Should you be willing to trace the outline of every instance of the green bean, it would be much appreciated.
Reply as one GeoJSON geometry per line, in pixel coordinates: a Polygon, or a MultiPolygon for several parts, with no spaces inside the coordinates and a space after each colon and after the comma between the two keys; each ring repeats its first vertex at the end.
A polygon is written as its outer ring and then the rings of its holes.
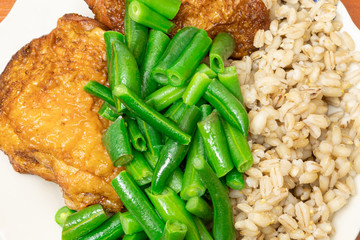
{"type": "Polygon", "coordinates": [[[211,78],[216,78],[217,76],[217,74],[210,68],[204,63],[203,63],[198,66],[198,67],[195,71],[195,72],[204,73],[210,78],[213,79],[211,78]]]}
{"type": "Polygon", "coordinates": [[[142,152],[147,150],[146,143],[145,139],[140,130],[135,120],[131,119],[132,118],[127,118],[126,121],[127,122],[130,139],[130,140],[132,144],[135,149],[142,152]]]}
{"type": "Polygon", "coordinates": [[[191,140],[191,136],[183,131],[178,127],[170,120],[166,118],[162,115],[150,107],[131,90],[123,84],[119,84],[121,85],[116,86],[113,92],[113,95],[121,100],[126,106],[129,110],[139,116],[140,118],[165,135],[177,141],[181,144],[189,144],[191,140]]]}
{"type": "Polygon", "coordinates": [[[223,133],[224,131],[221,124],[217,111],[213,111],[206,119],[198,123],[198,128],[201,134],[204,144],[206,150],[206,154],[211,165],[218,177],[225,176],[234,166],[232,162],[227,144],[225,135],[223,133]]]}
{"type": "Polygon", "coordinates": [[[249,125],[249,121],[247,113],[244,107],[234,95],[221,84],[218,80],[214,79],[210,84],[204,96],[205,100],[206,100],[218,110],[222,117],[226,120],[232,125],[237,128],[246,136],[248,132],[249,125]]]}
{"type": "Polygon", "coordinates": [[[108,217],[103,208],[100,204],[95,204],[70,215],[67,217],[62,230],[62,240],[70,240],[79,238],[90,232],[102,224],[108,217]]]}
{"type": "Polygon", "coordinates": [[[111,105],[106,102],[104,102],[101,106],[99,110],[98,109],[98,114],[102,117],[110,121],[114,122],[120,115],[121,114],[117,113],[115,109],[111,105]]]}
{"type": "Polygon", "coordinates": [[[89,81],[83,88],[84,91],[94,96],[103,100],[109,104],[113,106],[115,106],[115,103],[110,90],[105,86],[95,81],[89,81]]]}
{"type": "Polygon", "coordinates": [[[164,232],[160,240],[182,240],[184,239],[187,232],[187,226],[183,223],[180,221],[172,219],[171,219],[166,222],[164,232]]]}
{"type": "Polygon", "coordinates": [[[143,229],[142,227],[132,214],[129,212],[123,212],[125,213],[121,213],[120,219],[124,232],[126,235],[130,235],[135,233],[143,231],[143,229]]]}
{"type": "Polygon", "coordinates": [[[166,221],[173,219],[183,222],[187,227],[188,230],[186,235],[186,239],[191,240],[196,239],[200,239],[200,237],[194,221],[191,215],[185,208],[185,204],[173,190],[169,188],[165,188],[165,190],[160,194],[156,195],[151,192],[150,188],[146,188],[145,191],[147,195],[161,217],[166,221]]]}
{"type": "Polygon", "coordinates": [[[225,68],[223,72],[218,74],[218,78],[221,83],[240,101],[243,106],[244,104],[244,102],[240,86],[238,76],[237,71],[235,66],[233,66],[225,68]]]}
{"type": "Polygon", "coordinates": [[[189,109],[189,106],[185,104],[181,99],[170,106],[168,110],[164,113],[164,116],[168,118],[177,124],[179,120],[180,120],[183,115],[183,114],[188,107],[189,109]]]}
{"type": "Polygon", "coordinates": [[[233,169],[233,170],[229,172],[226,176],[226,185],[231,188],[236,190],[240,190],[244,188],[245,184],[243,176],[244,175],[236,170],[238,169],[233,169]]]}
{"type": "Polygon", "coordinates": [[[213,233],[214,239],[235,239],[235,231],[234,227],[233,218],[232,206],[230,200],[228,196],[228,192],[225,186],[220,181],[217,176],[203,157],[199,156],[194,162],[194,167],[198,172],[204,184],[207,188],[211,196],[213,205],[214,212],[213,227],[213,233]]]}
{"type": "Polygon", "coordinates": [[[126,165],[126,169],[128,173],[132,176],[139,186],[142,186],[147,184],[151,182],[153,175],[152,169],[151,168],[141,152],[139,152],[135,150],[133,150],[133,154],[134,158],[131,162],[126,165]]]}
{"type": "Polygon", "coordinates": [[[212,236],[211,235],[206,228],[206,227],[202,221],[202,220],[195,216],[193,218],[195,222],[199,232],[201,239],[202,240],[213,240],[212,236]]]}
{"type": "Polygon", "coordinates": [[[193,105],[197,103],[204,94],[208,86],[211,82],[212,80],[204,73],[195,73],[185,91],[182,97],[185,104],[189,105],[193,105]]]}
{"type": "Polygon", "coordinates": [[[226,121],[222,119],[222,124],[224,129],[232,160],[234,164],[236,169],[240,172],[244,172],[248,170],[253,164],[253,159],[251,151],[246,138],[241,132],[241,131],[231,125],[226,121]]]}
{"type": "Polygon", "coordinates": [[[234,38],[231,34],[227,33],[219,33],[214,39],[213,44],[211,47],[209,55],[210,59],[210,65],[211,69],[215,71],[216,73],[220,73],[224,71],[224,61],[230,57],[235,49],[236,45],[235,39],[234,38]]]}
{"type": "Polygon", "coordinates": [[[212,106],[208,104],[204,104],[200,106],[200,111],[201,109],[202,115],[201,120],[205,120],[205,118],[211,114],[213,110],[212,106]]]}
{"type": "Polygon", "coordinates": [[[187,210],[188,211],[192,214],[205,220],[212,220],[213,218],[213,210],[212,208],[206,201],[199,197],[193,197],[189,199],[185,206],[187,210]]]}
{"type": "Polygon", "coordinates": [[[132,161],[133,159],[132,151],[124,119],[121,115],[107,130],[103,136],[102,141],[113,163],[113,165],[117,167],[122,166],[132,161]]]}
{"type": "Polygon", "coordinates": [[[152,76],[154,80],[163,85],[168,84],[168,79],[166,73],[167,69],[174,65],[174,64],[188,44],[190,43],[193,38],[200,29],[193,27],[184,27],[175,35],[168,45],[165,51],[156,66],[152,71],[152,76]]]}
{"type": "MultiPolygon", "coordinates": [[[[176,168],[178,168],[181,163],[184,159],[186,155],[189,148],[189,145],[184,145],[170,138],[166,143],[161,152],[159,161],[157,163],[154,172],[151,189],[153,193],[158,193],[162,192],[176,168]]],[[[191,106],[190,108],[186,110],[181,119],[179,123],[179,128],[188,134],[192,135],[195,130],[197,122],[200,118],[201,113],[199,108],[195,106],[191,106]]]]}
{"type": "Polygon", "coordinates": [[[150,8],[167,18],[171,20],[172,19],[175,17],[179,10],[181,3],[181,1],[177,0],[159,0],[155,1],[149,0],[138,0],[148,6],[150,8]]]}
{"type": "Polygon", "coordinates": [[[141,79],[142,79],[141,90],[141,94],[142,98],[145,98],[156,90],[159,84],[152,78],[151,73],[152,70],[160,59],[163,53],[170,42],[170,38],[165,34],[163,32],[152,29],[150,31],[148,44],[146,53],[144,61],[140,69],[141,79]]]}
{"type": "Polygon", "coordinates": [[[174,28],[175,24],[170,21],[160,14],[154,11],[141,2],[135,0],[130,3],[129,8],[129,13],[132,20],[145,26],[153,29],[161,31],[168,34],[174,28]]]}
{"type": "Polygon", "coordinates": [[[104,33],[104,37],[106,48],[107,68],[108,72],[110,72],[110,63],[112,56],[112,46],[114,41],[117,41],[124,42],[124,37],[121,33],[114,31],[107,31],[104,33]]]}
{"type": "MultiPolygon", "coordinates": [[[[136,61],[133,55],[125,44],[116,40],[113,44],[113,55],[111,60],[109,76],[109,80],[110,90],[113,91],[116,86],[120,84],[123,84],[132,90],[135,94],[139,96],[141,92],[141,86],[140,75],[136,61]]],[[[114,98],[116,108],[119,113],[124,107],[121,103],[119,99],[114,98]]]]}
{"type": "Polygon", "coordinates": [[[186,86],[180,87],[175,87],[168,85],[157,90],[150,95],[146,98],[146,103],[152,106],[155,110],[160,111],[161,111],[169,106],[181,98],[186,89],[186,86]]]}
{"type": "Polygon", "coordinates": [[[65,222],[67,217],[72,214],[76,212],[75,210],[70,209],[66,206],[61,207],[63,208],[58,209],[58,210],[55,215],[55,219],[56,223],[62,227],[63,226],[65,222]]]}
{"type": "Polygon", "coordinates": [[[146,141],[147,149],[152,155],[155,155],[155,151],[157,151],[153,148],[156,146],[162,145],[162,143],[161,134],[150,125],[137,116],[136,119],[140,130],[144,137],[146,141]]]}
{"type": "Polygon", "coordinates": [[[164,224],[157,214],[155,210],[151,204],[148,200],[143,192],[137,185],[131,177],[126,171],[122,171],[118,176],[113,179],[111,183],[113,187],[119,196],[127,210],[132,214],[142,227],[150,239],[153,240],[159,239],[163,233],[164,224]]]}
{"type": "Polygon", "coordinates": [[[168,77],[170,85],[175,86],[180,86],[184,85],[187,80],[191,77],[201,61],[205,56],[209,50],[212,40],[208,36],[205,30],[201,29],[194,37],[189,44],[184,50],[180,56],[170,68],[165,72],[168,77]]]}
{"type": "Polygon", "coordinates": [[[148,237],[145,232],[140,232],[130,235],[124,235],[123,239],[121,240],[144,240],[149,239],[146,237],[148,237]]]}
{"type": "Polygon", "coordinates": [[[125,37],[125,41],[129,49],[133,54],[135,58],[138,65],[139,66],[141,66],[144,58],[147,46],[148,34],[149,31],[148,28],[132,20],[130,17],[128,8],[130,3],[133,0],[125,0],[125,12],[124,25],[125,37]]]}
{"type": "Polygon", "coordinates": [[[120,220],[120,213],[116,213],[98,227],[87,234],[83,237],[80,238],[80,240],[115,240],[121,237],[124,233],[120,220]]]}

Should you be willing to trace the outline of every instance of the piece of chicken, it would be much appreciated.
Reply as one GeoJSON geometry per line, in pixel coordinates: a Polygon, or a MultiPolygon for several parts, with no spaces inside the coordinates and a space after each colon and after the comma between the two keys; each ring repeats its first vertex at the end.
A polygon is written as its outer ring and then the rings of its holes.
{"type": "Polygon", "coordinates": [[[83,86],[90,80],[95,80],[101,83],[105,83],[107,78],[106,67],[106,54],[103,36],[105,26],[95,20],[73,14],[67,14],[58,20],[58,26],[50,34],[34,40],[25,46],[15,54],[0,77],[0,148],[8,155],[15,170],[21,173],[37,174],[47,180],[55,182],[62,188],[66,204],[71,208],[77,210],[96,203],[100,203],[111,212],[120,211],[122,203],[109,182],[122,170],[114,167],[101,141],[102,133],[108,127],[109,122],[99,118],[97,112],[101,102],[83,91],[83,86]]]}
{"type": "MultiPolygon", "coordinates": [[[[175,29],[171,32],[173,36],[180,28],[187,26],[193,26],[204,29],[208,32],[209,36],[213,39],[219,32],[229,32],[235,37],[237,45],[234,53],[231,57],[236,58],[240,58],[249,54],[255,49],[253,45],[254,37],[258,29],[268,29],[270,23],[269,14],[262,0],[181,0],[182,2],[179,12],[173,21],[176,25],[175,29]]],[[[125,0],[85,0],[99,21],[103,23],[112,29],[123,33],[123,23],[125,10],[125,0]]]]}

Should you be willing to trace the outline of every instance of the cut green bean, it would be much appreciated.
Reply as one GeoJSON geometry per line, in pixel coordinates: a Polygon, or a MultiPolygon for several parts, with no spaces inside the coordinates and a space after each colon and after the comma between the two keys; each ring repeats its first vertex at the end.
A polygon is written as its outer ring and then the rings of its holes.
{"type": "Polygon", "coordinates": [[[156,150],[154,149],[157,145],[158,146],[162,145],[162,141],[160,132],[156,130],[150,125],[137,116],[136,119],[140,130],[144,137],[146,141],[147,149],[151,154],[155,156],[156,154],[156,150]]]}
{"type": "Polygon", "coordinates": [[[217,74],[209,67],[204,63],[203,63],[198,66],[198,67],[195,71],[195,72],[204,73],[210,78],[213,79],[211,78],[216,78],[217,76],[217,74]]]}
{"type": "Polygon", "coordinates": [[[125,0],[125,12],[124,25],[125,37],[125,41],[129,49],[133,54],[135,58],[138,65],[139,66],[141,66],[146,52],[148,37],[148,33],[149,31],[147,27],[132,20],[130,17],[128,8],[130,3],[133,0],[125,0]]]}
{"type": "Polygon", "coordinates": [[[113,179],[111,183],[117,193],[122,201],[127,210],[132,214],[142,227],[150,239],[153,240],[159,239],[162,235],[165,224],[163,222],[157,214],[155,210],[141,189],[137,185],[131,177],[126,171],[122,171],[118,176],[113,179]]]}
{"type": "Polygon", "coordinates": [[[204,73],[195,73],[185,91],[182,97],[185,104],[189,105],[193,105],[197,103],[201,98],[204,94],[208,86],[211,82],[212,80],[204,73]]]}
{"type": "Polygon", "coordinates": [[[181,144],[189,144],[191,140],[191,136],[176,126],[173,122],[162,115],[149,106],[131,90],[123,84],[119,84],[121,85],[116,86],[113,92],[113,96],[119,98],[126,106],[129,110],[139,116],[143,120],[162,133],[172,139],[179,142],[181,144]]]}
{"type": "Polygon", "coordinates": [[[205,118],[211,114],[213,110],[213,107],[211,105],[207,104],[204,104],[200,106],[200,111],[201,109],[202,115],[201,120],[205,120],[205,118]]]}
{"type": "Polygon", "coordinates": [[[225,68],[223,72],[218,74],[218,78],[219,80],[244,106],[244,102],[242,94],[238,76],[237,71],[235,66],[233,66],[225,68]]]}
{"type": "Polygon", "coordinates": [[[138,0],[143,3],[158,13],[171,20],[172,19],[175,17],[179,10],[181,3],[181,1],[177,0],[159,0],[155,1],[149,0],[138,0]]]}
{"type": "Polygon", "coordinates": [[[244,177],[243,179],[243,174],[237,171],[237,169],[233,169],[233,170],[229,172],[226,176],[226,185],[231,188],[236,190],[240,190],[244,188],[245,186],[244,177]]]}
{"type": "Polygon", "coordinates": [[[228,59],[232,54],[235,49],[236,45],[235,39],[234,38],[231,34],[227,33],[219,33],[214,39],[213,43],[211,47],[209,55],[210,59],[210,65],[211,69],[215,71],[216,73],[220,73],[224,71],[224,61],[228,59]]]}
{"type": "Polygon", "coordinates": [[[124,233],[120,220],[120,213],[116,213],[98,227],[87,234],[83,237],[80,238],[80,240],[116,240],[121,237],[124,233]]]}
{"type": "MultiPolygon", "coordinates": [[[[136,95],[140,96],[141,92],[141,88],[140,73],[137,65],[136,60],[133,55],[125,44],[116,40],[113,44],[113,55],[111,60],[109,76],[109,80],[110,90],[113,91],[115,87],[119,85],[119,84],[123,84],[133,91],[136,95]]],[[[125,109],[118,98],[114,98],[116,108],[118,112],[125,109]]]]}
{"type": "Polygon", "coordinates": [[[130,235],[135,233],[143,231],[143,229],[142,227],[135,218],[130,212],[123,212],[125,213],[121,213],[120,219],[124,232],[126,235],[130,235]]]}
{"type": "Polygon", "coordinates": [[[160,14],[154,11],[141,2],[135,0],[130,3],[129,8],[129,13],[132,20],[145,26],[153,29],[161,31],[168,34],[174,27],[176,25],[170,21],[160,14]]]}
{"type": "Polygon", "coordinates": [[[167,69],[173,66],[175,62],[180,56],[183,51],[193,38],[200,29],[193,27],[184,27],[174,36],[168,45],[166,49],[156,66],[152,71],[152,78],[159,83],[164,85],[168,84],[168,79],[166,73],[167,69]]]}
{"type": "Polygon", "coordinates": [[[84,91],[94,96],[103,100],[109,104],[113,106],[115,106],[115,103],[110,90],[105,86],[95,81],[89,81],[83,88],[84,91]]]}
{"type": "Polygon", "coordinates": [[[106,102],[104,102],[101,106],[99,110],[98,109],[98,114],[102,117],[110,121],[114,122],[120,115],[121,114],[117,113],[115,109],[111,105],[106,102]]]}
{"type": "Polygon", "coordinates": [[[142,152],[147,150],[146,143],[145,139],[140,130],[138,126],[136,121],[132,119],[128,118],[127,117],[126,121],[128,125],[128,129],[131,143],[135,149],[142,152]]]}
{"type": "Polygon", "coordinates": [[[100,204],[95,204],[77,212],[72,214],[67,217],[62,230],[62,240],[71,240],[79,238],[85,235],[95,229],[103,223],[108,217],[103,208],[100,204]]]}
{"type": "Polygon", "coordinates": [[[199,197],[194,197],[189,199],[185,206],[187,210],[188,211],[192,214],[205,220],[212,220],[213,218],[213,210],[211,206],[203,199],[199,197]]]}
{"type": "Polygon", "coordinates": [[[148,239],[148,238],[145,232],[140,232],[130,235],[124,235],[123,239],[121,240],[144,240],[148,239]]]}
{"type": "MultiPolygon", "coordinates": [[[[189,148],[189,145],[184,145],[170,138],[166,143],[160,154],[160,158],[156,165],[154,172],[151,189],[155,193],[161,193],[164,189],[168,183],[169,179],[172,175],[176,168],[178,168],[185,157],[189,148]]],[[[200,119],[201,113],[199,108],[195,106],[191,106],[190,108],[186,110],[183,116],[179,122],[179,128],[188,134],[192,135],[195,130],[197,121],[200,119]]]]}
{"type": "Polygon", "coordinates": [[[175,86],[183,86],[187,80],[191,77],[198,66],[209,50],[212,41],[205,30],[201,29],[194,37],[189,44],[184,50],[178,59],[174,63],[174,65],[169,68],[166,72],[166,74],[168,77],[170,85],[175,86]]]}
{"type": "Polygon", "coordinates": [[[202,221],[202,220],[197,217],[194,216],[193,218],[195,222],[199,232],[201,239],[202,240],[213,240],[212,236],[211,235],[208,231],[206,227],[202,221]]]}
{"type": "Polygon", "coordinates": [[[187,231],[187,226],[183,223],[180,221],[172,219],[171,219],[166,222],[164,232],[160,240],[182,240],[185,238],[187,231]]]}
{"type": "Polygon", "coordinates": [[[65,222],[67,217],[76,212],[75,210],[70,209],[66,206],[61,207],[63,208],[58,209],[58,210],[55,215],[55,220],[58,225],[62,227],[63,226],[65,222]]]}
{"type": "Polygon", "coordinates": [[[205,100],[206,100],[213,106],[218,110],[222,117],[226,120],[232,125],[237,128],[246,136],[247,136],[249,125],[249,121],[247,113],[245,108],[233,94],[228,90],[227,90],[225,86],[221,84],[218,80],[214,79],[210,84],[204,96],[205,100]]]}
{"type": "Polygon", "coordinates": [[[104,33],[104,37],[106,48],[107,68],[108,72],[110,72],[110,63],[112,56],[112,46],[114,41],[117,41],[124,42],[124,37],[121,33],[114,31],[107,31],[104,33]]]}
{"type": "Polygon", "coordinates": [[[161,111],[168,107],[173,103],[180,99],[185,91],[186,90],[186,86],[180,87],[175,87],[168,85],[157,90],[150,95],[146,98],[146,103],[153,107],[156,111],[161,111]]]}
{"type": "Polygon", "coordinates": [[[232,207],[228,194],[227,188],[223,185],[209,165],[203,157],[199,156],[194,162],[194,167],[198,172],[204,184],[207,188],[211,196],[214,211],[213,226],[213,233],[214,239],[228,239],[235,240],[235,231],[234,227],[232,207]]]}
{"type": "Polygon", "coordinates": [[[189,108],[189,106],[185,104],[181,99],[170,106],[168,110],[164,113],[164,116],[168,118],[177,124],[179,120],[180,120],[184,113],[187,108],[189,108]]]}
{"type": "Polygon", "coordinates": [[[197,229],[194,221],[191,215],[185,208],[185,204],[175,192],[171,188],[167,188],[160,194],[156,195],[151,192],[150,188],[146,188],[145,191],[147,195],[161,217],[166,221],[173,219],[183,222],[187,226],[188,230],[186,235],[186,239],[190,240],[197,239],[201,239],[197,229]]]}
{"type": "Polygon", "coordinates": [[[133,178],[137,183],[140,186],[146,185],[152,181],[153,173],[153,172],[151,168],[142,153],[135,150],[133,150],[133,154],[134,158],[131,162],[126,165],[126,169],[127,171],[133,178]]]}
{"type": "Polygon", "coordinates": [[[152,78],[151,73],[152,70],[160,59],[163,53],[170,42],[170,38],[165,34],[163,32],[152,29],[150,31],[148,44],[146,53],[144,61],[140,69],[140,73],[142,81],[141,88],[141,92],[142,98],[145,98],[156,90],[159,84],[152,78]]]}
{"type": "Polygon", "coordinates": [[[231,125],[226,121],[222,118],[222,124],[225,131],[227,142],[233,163],[234,163],[236,169],[240,172],[244,172],[248,170],[253,164],[253,159],[251,151],[246,138],[241,132],[241,131],[231,125]]]}
{"type": "Polygon", "coordinates": [[[218,177],[224,176],[233,169],[234,166],[232,162],[223,129],[220,120],[219,115],[217,111],[213,111],[206,119],[198,123],[198,128],[200,132],[203,139],[207,157],[210,164],[216,173],[218,177]]]}

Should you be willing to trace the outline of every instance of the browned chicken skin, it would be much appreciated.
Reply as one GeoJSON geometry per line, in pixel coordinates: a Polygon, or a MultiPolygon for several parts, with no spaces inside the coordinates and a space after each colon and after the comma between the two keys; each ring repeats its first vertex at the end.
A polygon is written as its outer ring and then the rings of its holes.
{"type": "Polygon", "coordinates": [[[103,36],[105,26],[94,20],[73,14],[69,14],[59,19],[57,28],[53,30],[50,34],[34,40],[15,54],[0,77],[0,148],[8,155],[15,170],[22,173],[29,173],[38,175],[61,186],[66,204],[71,208],[77,210],[96,203],[100,203],[110,211],[120,211],[122,203],[110,184],[111,180],[120,172],[121,168],[114,168],[110,159],[101,141],[102,133],[108,126],[109,122],[99,118],[97,112],[101,103],[82,90],[83,86],[90,80],[95,80],[101,83],[105,83],[107,78],[106,67],[106,54],[103,36]]]}
{"type": "MultiPolygon", "coordinates": [[[[258,29],[268,29],[270,23],[269,14],[262,0],[181,0],[182,2],[179,12],[173,21],[177,26],[172,32],[172,36],[179,29],[185,26],[193,26],[204,29],[208,32],[209,36],[213,38],[220,32],[229,32],[235,37],[237,45],[232,58],[240,58],[249,54],[254,50],[253,39],[258,29]]],[[[123,33],[124,5],[125,0],[85,0],[99,21],[103,23],[112,29],[123,33]]]]}

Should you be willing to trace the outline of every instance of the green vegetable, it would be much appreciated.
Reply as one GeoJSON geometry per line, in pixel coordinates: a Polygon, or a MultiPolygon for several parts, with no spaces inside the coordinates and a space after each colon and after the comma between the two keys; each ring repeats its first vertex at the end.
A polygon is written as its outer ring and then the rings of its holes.
{"type": "Polygon", "coordinates": [[[210,65],[211,69],[215,71],[217,73],[222,73],[224,70],[224,61],[229,58],[235,49],[236,45],[235,39],[234,38],[231,34],[227,33],[219,33],[214,39],[213,43],[211,47],[209,55],[210,59],[210,65]]]}
{"type": "Polygon", "coordinates": [[[175,17],[179,10],[181,3],[181,1],[177,0],[159,0],[155,1],[149,0],[138,0],[143,3],[158,13],[169,19],[173,19],[175,17]]]}
{"type": "Polygon", "coordinates": [[[244,102],[240,86],[238,76],[237,71],[235,66],[233,66],[225,68],[223,72],[218,74],[218,78],[221,83],[240,101],[243,106],[244,104],[244,102]]]}
{"type": "Polygon", "coordinates": [[[188,211],[192,214],[205,220],[212,220],[213,218],[213,210],[212,208],[206,201],[199,197],[194,197],[189,199],[185,206],[187,210],[188,211]]]}
{"type": "Polygon", "coordinates": [[[167,221],[165,226],[164,233],[161,238],[161,240],[182,240],[184,239],[187,232],[187,226],[183,223],[180,221],[172,219],[171,219],[167,221]]]}
{"type": "Polygon", "coordinates": [[[194,221],[191,215],[185,208],[185,204],[173,190],[169,188],[167,188],[161,193],[157,195],[151,192],[150,188],[146,188],[145,191],[150,200],[155,207],[160,216],[166,221],[173,219],[182,222],[186,225],[188,230],[185,238],[189,240],[200,239],[198,231],[194,221]]]}
{"type": "Polygon", "coordinates": [[[149,152],[153,155],[155,155],[156,151],[154,148],[157,146],[162,145],[161,134],[150,125],[137,116],[136,118],[138,125],[138,126],[146,141],[147,148],[149,152]]]}
{"type": "Polygon", "coordinates": [[[123,239],[121,240],[144,240],[148,239],[148,237],[145,232],[140,232],[130,235],[124,235],[123,239]]]}
{"type": "Polygon", "coordinates": [[[95,81],[89,81],[83,88],[84,91],[94,96],[103,100],[109,104],[113,106],[115,106],[114,99],[113,99],[111,91],[105,86],[95,81]]]}
{"type": "Polygon", "coordinates": [[[204,63],[203,63],[198,66],[198,67],[195,71],[195,72],[204,73],[210,78],[213,79],[211,78],[216,78],[217,76],[217,74],[210,68],[204,63]]]}
{"type": "Polygon", "coordinates": [[[124,118],[121,115],[107,130],[103,136],[102,141],[112,161],[114,166],[118,167],[127,164],[133,160],[132,150],[124,118]]]}
{"type": "Polygon", "coordinates": [[[113,179],[111,183],[113,187],[119,196],[127,210],[132,214],[142,227],[147,235],[151,240],[159,239],[162,235],[165,224],[163,222],[159,217],[151,204],[148,200],[143,192],[137,185],[130,175],[126,171],[122,171],[118,176],[113,179]]]}
{"type": "Polygon", "coordinates": [[[161,31],[168,34],[174,27],[176,25],[170,21],[160,14],[154,11],[150,8],[144,4],[140,2],[135,0],[130,3],[129,8],[129,13],[132,20],[145,26],[153,29],[161,31]]]}
{"type": "Polygon", "coordinates": [[[55,219],[56,223],[62,227],[63,226],[65,222],[67,217],[76,212],[75,210],[70,209],[66,206],[61,207],[63,208],[58,209],[58,210],[55,215],[55,219]]]}
{"type": "Polygon", "coordinates": [[[249,121],[247,113],[245,108],[233,94],[228,90],[227,90],[225,86],[221,84],[218,80],[214,79],[210,84],[204,96],[205,100],[206,100],[213,106],[218,110],[222,117],[232,125],[237,128],[246,136],[248,132],[249,125],[249,121]]]}
{"type": "Polygon", "coordinates": [[[206,154],[211,165],[218,177],[225,176],[228,172],[232,170],[234,166],[232,162],[223,129],[217,111],[213,111],[206,119],[198,123],[198,128],[201,134],[204,144],[206,150],[206,154]]]}
{"type": "Polygon", "coordinates": [[[163,32],[152,29],[150,31],[148,44],[146,53],[144,61],[140,69],[140,73],[142,81],[141,88],[141,94],[142,98],[145,98],[156,90],[159,84],[152,78],[151,73],[152,70],[160,59],[163,53],[170,42],[170,38],[165,34],[163,32]]]}
{"type": "Polygon", "coordinates": [[[208,231],[206,227],[202,221],[202,220],[197,217],[194,216],[193,218],[195,222],[199,232],[201,239],[202,240],[213,240],[212,236],[211,235],[208,231]]]}
{"type": "Polygon", "coordinates": [[[185,104],[189,105],[193,105],[197,103],[204,94],[208,86],[211,82],[212,80],[204,73],[195,73],[185,91],[182,97],[185,104]]]}
{"type": "Polygon", "coordinates": [[[191,140],[191,136],[183,131],[178,127],[171,121],[150,107],[131,90],[123,84],[119,84],[121,85],[116,86],[113,91],[113,95],[121,100],[126,106],[129,110],[139,116],[143,120],[149,124],[157,130],[161,132],[170,138],[173,139],[181,144],[189,144],[191,140]]]}
{"type": "Polygon", "coordinates": [[[71,240],[79,238],[85,235],[93,230],[102,224],[108,217],[104,210],[100,204],[95,204],[70,215],[67,217],[62,230],[62,240],[71,240]]]}
{"type": "MultiPolygon", "coordinates": [[[[151,182],[153,175],[152,169],[151,168],[141,152],[139,152],[135,150],[133,150],[133,154],[134,158],[131,162],[126,165],[126,169],[127,171],[137,183],[140,187],[141,186],[145,185],[151,182]]],[[[128,234],[130,233],[125,233],[128,234]]]]}
{"type": "Polygon", "coordinates": [[[121,33],[114,31],[107,31],[104,33],[104,37],[106,48],[107,68],[108,72],[110,72],[110,64],[112,56],[112,46],[114,41],[124,42],[124,37],[121,33]]]}
{"type": "Polygon", "coordinates": [[[146,143],[146,142],[135,120],[131,119],[132,118],[127,118],[126,121],[127,122],[130,139],[132,144],[135,149],[142,152],[147,150],[146,143]]]}
{"type": "Polygon", "coordinates": [[[187,108],[189,108],[181,99],[170,106],[168,110],[164,113],[164,116],[168,118],[174,122],[176,123],[180,120],[183,115],[183,114],[187,108]]]}
{"type": "Polygon", "coordinates": [[[198,173],[204,184],[207,188],[211,196],[214,211],[213,226],[213,233],[214,239],[228,239],[235,240],[235,232],[233,220],[232,206],[230,200],[228,196],[228,192],[204,158],[201,156],[194,161],[194,166],[198,173]]]}
{"type": "Polygon", "coordinates": [[[169,80],[170,85],[175,86],[183,86],[187,80],[191,77],[201,61],[205,56],[209,50],[212,40],[208,36],[206,30],[200,29],[179,57],[174,63],[166,72],[166,74],[169,80]]]}
{"type": "Polygon", "coordinates": [[[244,188],[245,184],[243,176],[243,174],[239,172],[235,169],[231,170],[226,176],[226,185],[231,188],[233,189],[240,190],[244,188]]]}
{"type": "Polygon", "coordinates": [[[168,80],[166,72],[169,68],[173,66],[177,59],[179,58],[183,51],[193,38],[200,29],[193,27],[184,27],[174,36],[168,45],[166,49],[156,66],[152,71],[152,75],[155,81],[163,85],[168,84],[168,80]]]}
{"type": "Polygon", "coordinates": [[[146,98],[146,103],[153,107],[154,109],[158,111],[162,111],[173,103],[180,99],[185,91],[186,87],[185,86],[181,87],[175,87],[168,85],[157,90],[150,95],[146,98]]]}
{"type": "Polygon", "coordinates": [[[120,219],[123,229],[126,235],[130,235],[135,233],[143,231],[143,229],[136,219],[135,218],[130,212],[125,212],[121,214],[120,219]]]}
{"type": "Polygon", "coordinates": [[[124,233],[120,220],[120,213],[116,213],[98,227],[90,232],[84,236],[79,239],[81,240],[115,240],[121,237],[124,233]]]}
{"type": "MultiPolygon", "coordinates": [[[[172,175],[176,168],[178,168],[181,163],[185,157],[189,148],[189,145],[184,145],[170,138],[166,143],[161,152],[159,161],[157,163],[154,172],[151,189],[155,193],[161,193],[168,183],[169,179],[172,175]]],[[[179,123],[179,128],[188,134],[192,135],[195,130],[197,122],[200,118],[201,113],[199,107],[193,106],[188,109],[185,112],[179,123]]]]}
{"type": "Polygon", "coordinates": [[[114,122],[120,115],[121,114],[117,113],[115,109],[111,105],[106,102],[104,102],[101,106],[99,110],[98,109],[98,114],[102,117],[106,119],[114,122]]]}

